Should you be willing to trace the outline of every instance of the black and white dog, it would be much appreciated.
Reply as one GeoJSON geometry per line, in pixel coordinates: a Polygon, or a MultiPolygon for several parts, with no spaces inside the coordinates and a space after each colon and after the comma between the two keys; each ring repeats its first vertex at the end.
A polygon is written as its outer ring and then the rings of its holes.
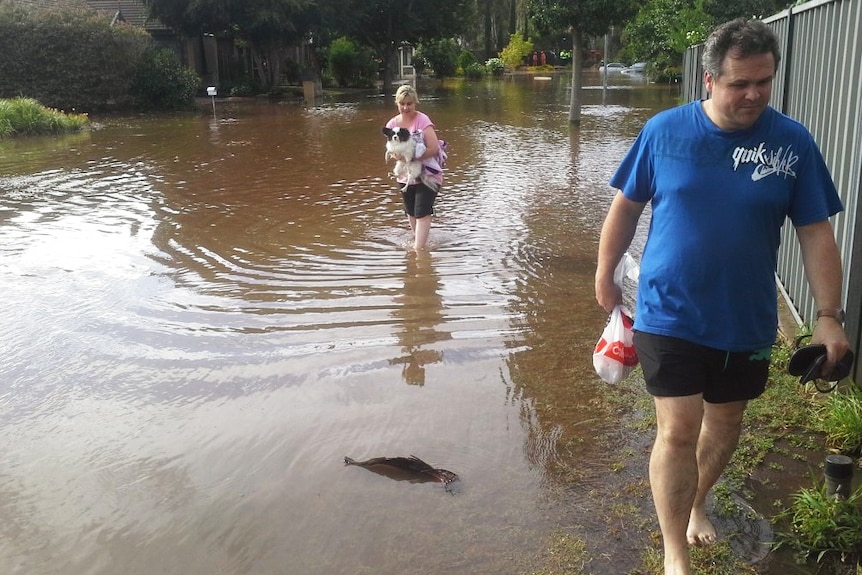
{"type": "Polygon", "coordinates": [[[408,178],[402,190],[406,190],[408,184],[419,178],[422,173],[422,163],[414,158],[424,152],[424,145],[415,141],[409,130],[403,128],[391,129],[385,126],[381,131],[387,138],[385,160],[397,159],[392,173],[396,178],[403,177],[408,178]]]}

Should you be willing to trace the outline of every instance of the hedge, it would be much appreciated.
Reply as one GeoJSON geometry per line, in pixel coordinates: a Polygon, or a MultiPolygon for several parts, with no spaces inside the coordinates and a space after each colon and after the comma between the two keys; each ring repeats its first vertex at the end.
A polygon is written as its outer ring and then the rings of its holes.
{"type": "Polygon", "coordinates": [[[0,98],[30,97],[37,100],[46,106],[68,111],[92,111],[131,104],[129,88],[139,63],[153,40],[144,30],[123,24],[112,25],[104,15],[83,7],[43,8],[26,8],[8,0],[0,0],[0,98]]]}

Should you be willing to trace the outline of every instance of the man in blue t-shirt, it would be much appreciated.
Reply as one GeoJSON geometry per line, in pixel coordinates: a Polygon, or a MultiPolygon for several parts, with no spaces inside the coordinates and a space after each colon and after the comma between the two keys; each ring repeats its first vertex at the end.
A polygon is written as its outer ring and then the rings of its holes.
{"type": "Polygon", "coordinates": [[[844,209],[820,153],[807,129],[767,105],[780,56],[776,35],[761,21],[738,19],[719,26],[707,40],[703,56],[704,81],[711,98],[664,111],[648,121],[609,183],[617,190],[601,231],[595,285],[597,302],[608,312],[623,299],[620,288],[613,280],[614,270],[633,238],[640,217],[648,201],[652,210],[649,232],[640,264],[634,341],[648,390],[654,397],[658,430],[650,461],[650,483],[664,542],[665,575],[691,575],[688,544],[711,544],[718,536],[706,513],[705,499],[737,447],[745,404],[764,392],[777,325],[777,292],[774,278],[781,227],[788,216],[797,232],[807,277],[819,311],[812,342],[826,344],[829,355],[823,371],[828,372],[850,347],[843,329],[841,262],[829,217],[844,209]]]}

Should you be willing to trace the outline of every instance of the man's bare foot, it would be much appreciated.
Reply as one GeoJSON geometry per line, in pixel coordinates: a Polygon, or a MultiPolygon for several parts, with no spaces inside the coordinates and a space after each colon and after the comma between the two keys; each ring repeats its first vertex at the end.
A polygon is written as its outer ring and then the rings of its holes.
{"type": "Polygon", "coordinates": [[[705,510],[692,509],[686,533],[689,544],[693,545],[706,546],[714,544],[717,540],[717,532],[711,521],[707,518],[705,510]]]}

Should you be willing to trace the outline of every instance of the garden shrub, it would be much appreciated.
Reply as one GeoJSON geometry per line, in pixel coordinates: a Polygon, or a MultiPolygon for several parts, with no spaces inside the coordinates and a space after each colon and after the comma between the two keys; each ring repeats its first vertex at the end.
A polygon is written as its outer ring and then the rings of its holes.
{"type": "Polygon", "coordinates": [[[468,78],[475,79],[479,79],[485,76],[486,68],[482,65],[477,62],[471,62],[464,70],[464,75],[468,78]]]}
{"type": "Polygon", "coordinates": [[[26,8],[14,2],[0,2],[0,79],[0,98],[11,98],[23,96],[34,98],[46,106],[66,110],[90,111],[128,103],[128,91],[139,60],[152,41],[149,35],[143,30],[122,24],[111,26],[110,20],[103,15],[83,7],[68,6],[53,8],[26,8]]]}
{"type": "Polygon", "coordinates": [[[492,58],[487,60],[485,66],[488,72],[493,76],[498,77],[503,75],[505,70],[505,66],[503,60],[500,58],[492,58]]]}
{"type": "Polygon", "coordinates": [[[129,89],[129,93],[135,106],[144,110],[179,110],[192,107],[194,103],[194,97],[200,85],[200,81],[196,73],[183,65],[176,54],[170,49],[151,47],[144,54],[137,68],[129,89]]]}
{"type": "Polygon", "coordinates": [[[500,53],[500,57],[503,61],[506,67],[514,70],[520,66],[524,60],[533,50],[533,45],[530,41],[523,39],[521,35],[517,34],[511,34],[509,42],[500,53]]]}
{"type": "Polygon", "coordinates": [[[463,50],[459,55],[457,60],[457,64],[458,72],[466,75],[468,69],[472,65],[477,63],[478,61],[473,53],[468,50],[463,50]]]}
{"type": "Polygon", "coordinates": [[[417,47],[418,58],[423,59],[426,64],[434,71],[434,75],[438,78],[451,77],[455,75],[457,68],[457,61],[461,51],[456,42],[452,39],[439,39],[420,43],[417,47]]]}
{"type": "Polygon", "coordinates": [[[340,87],[366,87],[373,85],[373,81],[376,74],[376,64],[369,49],[358,45],[348,38],[342,37],[333,41],[328,50],[327,58],[328,70],[340,87]]]}

